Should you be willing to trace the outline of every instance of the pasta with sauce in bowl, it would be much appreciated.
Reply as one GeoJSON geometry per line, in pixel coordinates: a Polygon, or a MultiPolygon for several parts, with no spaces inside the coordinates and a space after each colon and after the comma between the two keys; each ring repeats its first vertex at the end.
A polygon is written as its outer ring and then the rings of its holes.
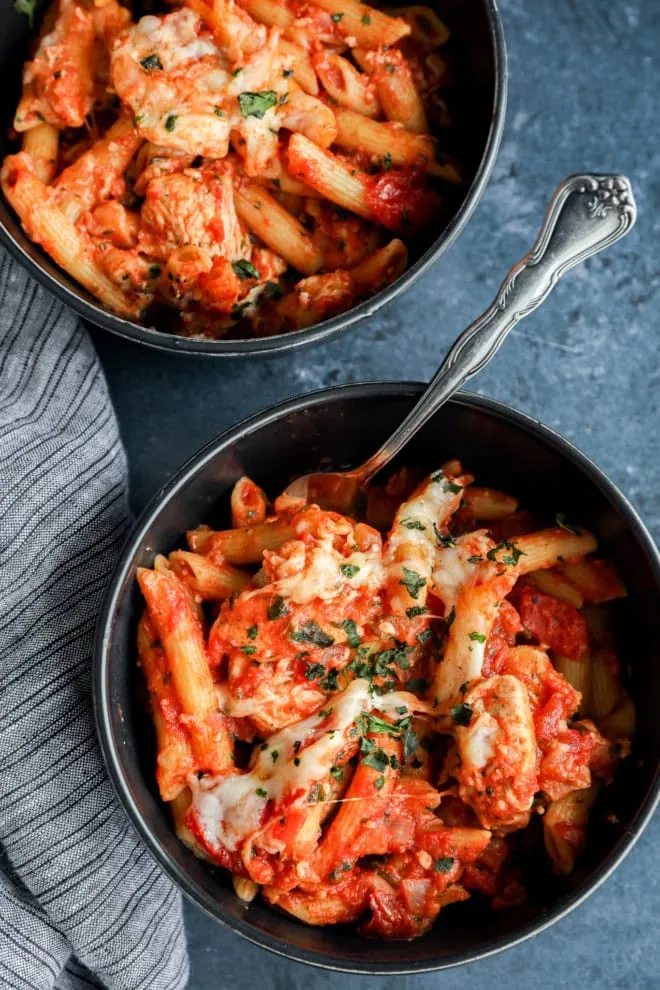
{"type": "Polygon", "coordinates": [[[161,797],[169,803],[177,836],[201,858],[232,871],[236,894],[247,902],[258,896],[310,925],[357,924],[362,933],[383,938],[414,938],[428,931],[443,908],[479,892],[500,909],[524,900],[525,836],[541,821],[545,848],[556,873],[569,873],[584,844],[589,813],[599,791],[612,781],[619,760],[628,755],[635,722],[635,707],[622,683],[606,603],[627,594],[614,565],[598,557],[595,536],[560,516],[546,529],[508,494],[478,486],[456,459],[421,481],[404,469],[368,493],[366,523],[282,496],[271,507],[264,492],[247,477],[236,482],[231,498],[232,529],[217,531],[203,525],[187,533],[188,546],[137,570],[137,579],[147,605],[138,628],[138,660],[146,681],[157,740],[156,776],[161,797]]]}
{"type": "Polygon", "coordinates": [[[303,329],[347,310],[392,283],[407,266],[409,240],[440,217],[444,190],[461,184],[461,170],[431,130],[447,131],[447,110],[443,97],[451,75],[441,51],[449,33],[432,9],[416,5],[386,13],[356,0],[321,0],[313,5],[293,0],[184,0],[135,21],[119,0],[57,0],[46,12],[32,57],[24,66],[23,89],[13,122],[23,149],[5,158],[0,176],[3,192],[30,237],[107,308],[128,319],[169,325],[175,333],[190,337],[263,336],[303,329]]]}

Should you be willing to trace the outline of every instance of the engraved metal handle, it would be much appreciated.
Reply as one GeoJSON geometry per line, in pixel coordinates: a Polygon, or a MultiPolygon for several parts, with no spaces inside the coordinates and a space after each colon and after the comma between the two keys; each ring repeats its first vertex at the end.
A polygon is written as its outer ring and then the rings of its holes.
{"type": "Polygon", "coordinates": [[[382,447],[365,463],[350,473],[363,485],[387,464],[440,406],[491,360],[513,327],[542,303],[558,281],[569,269],[623,237],[636,221],[636,207],[629,180],[625,176],[607,175],[578,175],[567,178],[558,188],[551,202],[534,247],[507,275],[493,304],[457,339],[417,405],[382,447]]]}

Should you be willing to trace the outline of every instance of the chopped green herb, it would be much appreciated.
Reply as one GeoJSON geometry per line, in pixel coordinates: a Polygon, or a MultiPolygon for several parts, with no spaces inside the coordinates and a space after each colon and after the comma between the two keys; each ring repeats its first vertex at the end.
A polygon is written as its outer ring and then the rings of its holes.
{"type": "Polygon", "coordinates": [[[435,868],[436,872],[445,873],[450,872],[453,867],[455,862],[454,858],[450,857],[441,857],[435,860],[435,868]]]}
{"type": "Polygon", "coordinates": [[[456,540],[451,534],[442,534],[439,530],[435,522],[433,524],[435,536],[439,545],[445,548],[454,547],[456,546],[456,540]]]}
{"type": "Polygon", "coordinates": [[[328,647],[334,644],[334,638],[327,633],[323,631],[315,620],[308,620],[299,630],[295,630],[290,633],[290,638],[295,642],[306,642],[323,648],[328,647]]]}
{"type": "Polygon", "coordinates": [[[255,789],[255,794],[256,792],[257,796],[267,798],[268,796],[268,792],[262,788],[260,787],[259,787],[255,789]]]}
{"type": "Polygon", "coordinates": [[[340,23],[342,20],[344,16],[343,12],[338,12],[331,15],[331,20],[336,23],[340,23]]]}
{"type": "Polygon", "coordinates": [[[19,14],[23,15],[27,18],[30,31],[34,26],[34,16],[37,4],[37,0],[14,0],[14,10],[19,14]]]}
{"type": "Polygon", "coordinates": [[[429,627],[418,634],[416,637],[417,642],[421,645],[425,645],[433,636],[433,632],[429,627]]]}
{"type": "Polygon", "coordinates": [[[446,616],[445,621],[449,629],[455,620],[456,616],[456,611],[455,606],[452,606],[450,613],[446,616]]]}
{"type": "Polygon", "coordinates": [[[486,640],[486,636],[475,631],[471,631],[469,634],[469,638],[471,641],[475,641],[483,644],[486,640]]]}
{"type": "Polygon", "coordinates": [[[526,555],[524,551],[520,550],[515,544],[505,539],[495,547],[488,551],[487,558],[492,561],[503,563],[509,566],[516,566],[521,556],[526,555]],[[498,560],[497,554],[503,550],[507,550],[511,552],[502,556],[501,560],[498,560]]]}
{"type": "Polygon", "coordinates": [[[409,691],[424,693],[428,690],[429,683],[426,679],[420,677],[414,678],[409,681],[406,686],[409,691]]]}
{"type": "Polygon", "coordinates": [[[326,669],[324,665],[320,663],[312,663],[306,662],[306,667],[304,673],[305,680],[313,681],[325,676],[326,673],[326,669]]]}
{"type": "Polygon", "coordinates": [[[221,118],[225,118],[225,114],[221,107],[215,105],[214,109],[214,113],[217,117],[221,118]]]}
{"type": "Polygon", "coordinates": [[[263,291],[263,295],[270,300],[279,300],[284,294],[283,290],[279,284],[271,281],[267,281],[264,286],[263,291]]]}
{"type": "Polygon", "coordinates": [[[450,715],[453,722],[461,726],[469,726],[472,717],[473,711],[470,705],[464,702],[452,707],[450,711],[450,715]]]}
{"type": "Polygon", "coordinates": [[[301,742],[300,740],[296,740],[293,745],[293,749],[294,753],[298,753],[301,747],[301,742]]]}
{"type": "Polygon", "coordinates": [[[426,528],[424,524],[421,521],[408,517],[402,520],[401,520],[400,524],[406,528],[412,530],[425,530],[426,528]]]}
{"type": "Polygon", "coordinates": [[[256,639],[258,634],[258,627],[255,625],[253,625],[247,628],[247,637],[251,640],[256,639]]]}
{"type": "Polygon", "coordinates": [[[387,72],[391,74],[395,72],[395,67],[392,63],[386,62],[385,64],[385,68],[387,72]]]}
{"type": "Polygon", "coordinates": [[[565,530],[574,535],[579,536],[581,531],[577,528],[567,523],[565,513],[557,513],[555,516],[555,521],[557,526],[565,530]]]}
{"type": "Polygon", "coordinates": [[[473,555],[469,557],[468,556],[467,561],[470,563],[474,564],[483,561],[483,557],[480,555],[473,555]]]}
{"type": "Polygon", "coordinates": [[[462,486],[446,478],[443,485],[443,491],[447,493],[456,494],[460,493],[463,489],[462,486]]]}
{"type": "Polygon", "coordinates": [[[326,709],[322,709],[317,712],[319,717],[324,719],[330,716],[334,711],[333,707],[326,709]]]}
{"type": "Polygon", "coordinates": [[[338,782],[340,783],[343,781],[344,773],[344,766],[334,766],[329,770],[329,775],[338,782]]]}
{"type": "Polygon", "coordinates": [[[287,79],[294,75],[294,69],[284,69],[282,73],[283,78],[287,79]]]}
{"type": "Polygon", "coordinates": [[[294,765],[294,766],[298,767],[300,764],[300,758],[296,756],[293,761],[294,765]]]}
{"type": "Polygon", "coordinates": [[[330,669],[320,683],[321,688],[326,691],[334,691],[338,690],[338,686],[339,671],[336,669],[330,669]]]}
{"type": "Polygon", "coordinates": [[[384,775],[382,775],[375,780],[374,781],[374,785],[377,790],[381,790],[385,783],[385,779],[384,775]]]}
{"type": "Polygon", "coordinates": [[[169,133],[173,132],[176,126],[176,122],[179,116],[172,114],[167,117],[165,124],[165,128],[169,133]]]}
{"type": "Polygon", "coordinates": [[[406,614],[408,618],[412,619],[425,614],[430,610],[425,606],[414,606],[406,609],[406,614]]]}
{"type": "Polygon", "coordinates": [[[350,619],[348,619],[343,621],[342,626],[346,632],[347,636],[347,642],[351,648],[356,648],[360,646],[361,641],[357,632],[357,627],[355,621],[350,619]]]}
{"type": "Polygon", "coordinates": [[[240,110],[243,117],[247,118],[252,116],[258,119],[262,119],[267,111],[276,106],[278,101],[276,92],[272,90],[266,90],[259,92],[246,92],[239,94],[238,99],[240,110]]]}
{"type": "Polygon", "coordinates": [[[308,798],[308,803],[319,803],[325,801],[325,792],[323,784],[320,782],[316,782],[313,786],[310,791],[308,798]]]}
{"type": "Polygon", "coordinates": [[[358,565],[350,564],[341,564],[339,568],[343,576],[349,579],[355,576],[359,572],[360,568],[358,565]]]}
{"type": "Polygon", "coordinates": [[[284,599],[280,596],[277,596],[267,609],[267,615],[269,620],[273,621],[283,617],[289,615],[289,609],[284,599]]]}
{"type": "Polygon", "coordinates": [[[232,78],[236,78],[243,70],[243,67],[239,67],[234,70],[231,73],[232,78]]]}
{"type": "Polygon", "coordinates": [[[362,24],[366,25],[370,25],[371,23],[371,18],[369,14],[364,14],[361,19],[362,24]]]}
{"type": "Polygon", "coordinates": [[[287,103],[288,99],[288,93],[285,93],[280,96],[279,101],[279,105],[283,105],[287,103]]]}
{"type": "Polygon", "coordinates": [[[271,756],[274,764],[278,759],[280,754],[278,750],[272,750],[271,752],[271,756]]]}
{"type": "Polygon", "coordinates": [[[417,599],[420,589],[426,585],[426,579],[423,578],[415,571],[404,566],[402,566],[403,577],[399,584],[405,586],[408,592],[413,599],[417,599]]]}
{"type": "Polygon", "coordinates": [[[254,655],[257,649],[256,646],[249,645],[245,645],[240,647],[241,651],[247,655],[254,655]]]}
{"type": "Polygon", "coordinates": [[[141,60],[140,64],[146,71],[157,70],[163,70],[163,66],[158,55],[154,53],[141,60]]]}
{"type": "Polygon", "coordinates": [[[158,278],[161,273],[161,267],[157,265],[153,264],[149,266],[149,278],[158,278]]]}
{"type": "Polygon", "coordinates": [[[246,309],[250,306],[249,300],[241,303],[235,304],[232,308],[231,313],[231,317],[238,320],[242,318],[246,309]]]}
{"type": "Polygon", "coordinates": [[[232,262],[232,268],[237,277],[242,280],[253,279],[260,279],[260,273],[251,262],[246,259],[239,259],[238,261],[232,262]]]}
{"type": "Polygon", "coordinates": [[[459,690],[460,694],[465,694],[468,688],[469,684],[466,680],[465,682],[464,682],[460,685],[459,690]]]}
{"type": "MultiPolygon", "coordinates": [[[[368,753],[361,761],[363,765],[370,767],[381,773],[390,765],[389,757],[382,748],[379,747],[368,753]]],[[[369,742],[369,740],[362,740],[365,742],[369,742]]]]}

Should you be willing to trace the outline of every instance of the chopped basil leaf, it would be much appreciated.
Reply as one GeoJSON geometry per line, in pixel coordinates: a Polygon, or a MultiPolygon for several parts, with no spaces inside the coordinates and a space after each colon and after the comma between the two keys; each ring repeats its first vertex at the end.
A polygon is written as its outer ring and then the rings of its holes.
{"type": "Polygon", "coordinates": [[[239,259],[238,261],[232,262],[232,268],[237,277],[242,280],[253,279],[260,279],[260,273],[251,262],[246,259],[239,259]]]}
{"type": "Polygon", "coordinates": [[[452,625],[455,620],[456,616],[456,610],[454,605],[445,620],[448,628],[452,625]]]}
{"type": "Polygon", "coordinates": [[[280,754],[278,750],[272,750],[271,752],[271,756],[274,764],[278,759],[280,754]]]}
{"type": "Polygon", "coordinates": [[[289,609],[284,599],[280,596],[277,596],[267,609],[267,615],[269,620],[273,621],[283,617],[289,615],[289,609]]]}
{"type": "Polygon", "coordinates": [[[415,752],[419,744],[419,738],[409,724],[404,732],[403,741],[403,753],[404,763],[407,763],[410,758],[415,752]]]}
{"type": "Polygon", "coordinates": [[[294,765],[294,766],[298,767],[300,764],[300,758],[296,756],[293,761],[294,765]]]}
{"type": "Polygon", "coordinates": [[[241,113],[244,118],[253,116],[258,119],[262,119],[267,111],[277,105],[277,93],[271,89],[259,92],[246,92],[239,94],[238,100],[241,113]]]}
{"type": "Polygon", "coordinates": [[[381,790],[385,783],[385,778],[382,774],[381,776],[377,778],[374,782],[374,785],[377,790],[381,790]]]}
{"type": "Polygon", "coordinates": [[[160,276],[161,272],[161,266],[153,264],[149,266],[149,278],[156,278],[160,276]]]}
{"type": "Polygon", "coordinates": [[[214,110],[214,114],[220,118],[224,118],[225,114],[221,107],[215,105],[214,110]]]}
{"type": "Polygon", "coordinates": [[[250,305],[249,300],[241,303],[236,304],[232,307],[231,314],[232,319],[241,319],[245,311],[248,307],[250,305]]]}
{"type": "Polygon", "coordinates": [[[488,551],[487,556],[488,559],[495,562],[500,562],[510,566],[516,566],[521,556],[526,555],[524,551],[522,551],[513,543],[505,539],[495,547],[488,551]],[[497,554],[503,550],[507,550],[511,552],[502,556],[501,561],[498,560],[497,554]]]}
{"type": "Polygon", "coordinates": [[[239,67],[234,70],[231,73],[232,78],[236,78],[240,72],[241,73],[243,71],[243,67],[239,67]]]}
{"type": "Polygon", "coordinates": [[[300,749],[301,745],[301,741],[300,740],[296,740],[293,745],[293,749],[294,753],[298,753],[300,749]]]}
{"type": "Polygon", "coordinates": [[[295,630],[290,633],[290,638],[295,642],[306,642],[323,648],[331,646],[334,642],[334,638],[327,633],[323,631],[315,620],[308,620],[299,630],[295,630]]]}
{"type": "Polygon", "coordinates": [[[460,694],[465,694],[468,688],[469,684],[466,680],[465,682],[464,682],[460,685],[459,690],[460,694]]]}
{"type": "Polygon", "coordinates": [[[324,719],[330,716],[334,711],[333,707],[329,707],[331,708],[319,710],[317,714],[319,717],[324,719]]]}
{"type": "Polygon", "coordinates": [[[267,798],[268,796],[268,792],[262,788],[260,787],[259,787],[255,789],[255,794],[256,792],[257,796],[267,798]]]}
{"type": "Polygon", "coordinates": [[[256,646],[246,645],[240,647],[241,651],[247,655],[251,655],[255,654],[257,649],[256,646]]]}
{"type": "Polygon", "coordinates": [[[469,638],[471,641],[475,641],[483,644],[486,640],[486,636],[475,631],[471,631],[469,634],[469,638]]]}
{"type": "Polygon", "coordinates": [[[281,298],[284,294],[283,290],[279,284],[271,281],[267,281],[264,286],[263,293],[268,299],[277,300],[281,298]]]}
{"type": "Polygon", "coordinates": [[[326,673],[326,669],[324,665],[320,663],[312,663],[306,662],[306,667],[304,673],[305,680],[313,681],[325,676],[326,673]]]}
{"type": "Polygon", "coordinates": [[[406,609],[406,614],[408,618],[412,619],[425,614],[430,610],[425,606],[414,606],[406,609]]]}
{"type": "Polygon", "coordinates": [[[408,592],[413,599],[417,599],[420,589],[426,585],[426,580],[415,571],[404,566],[402,567],[403,577],[399,584],[405,586],[408,592]]]}
{"type": "Polygon", "coordinates": [[[256,639],[258,634],[258,627],[255,625],[251,625],[247,630],[247,637],[252,640],[256,639]]]}
{"type": "Polygon", "coordinates": [[[452,707],[450,711],[450,715],[453,722],[461,726],[469,726],[472,717],[473,711],[470,705],[464,702],[452,707]]]}
{"type": "Polygon", "coordinates": [[[343,781],[344,771],[344,766],[334,766],[329,770],[329,775],[334,779],[341,783],[343,781]]]}
{"type": "Polygon", "coordinates": [[[406,528],[412,530],[425,530],[426,528],[422,522],[408,517],[404,519],[399,523],[406,528]]]}
{"type": "Polygon", "coordinates": [[[389,766],[389,757],[382,748],[378,748],[368,754],[361,761],[363,765],[370,767],[381,773],[389,766]]]}
{"type": "Polygon", "coordinates": [[[483,561],[483,557],[480,555],[473,555],[469,557],[468,556],[467,561],[470,563],[474,564],[483,561]]]}
{"type": "Polygon", "coordinates": [[[419,677],[418,678],[414,678],[407,683],[406,688],[411,691],[416,692],[424,693],[428,690],[429,682],[423,678],[419,677]]]}
{"type": "Polygon", "coordinates": [[[291,77],[294,73],[294,69],[286,69],[282,71],[283,78],[287,79],[291,77]]]}
{"type": "Polygon", "coordinates": [[[447,493],[456,494],[463,490],[462,486],[445,478],[443,486],[443,491],[447,493]]]}
{"type": "Polygon", "coordinates": [[[433,524],[435,536],[439,545],[445,548],[456,546],[456,540],[451,534],[442,534],[439,530],[435,522],[433,524]]]}
{"type": "Polygon", "coordinates": [[[165,128],[169,133],[173,132],[176,126],[176,122],[179,116],[172,114],[167,117],[165,124],[165,128]]]}
{"type": "Polygon", "coordinates": [[[37,0],[14,0],[14,8],[17,13],[23,15],[27,18],[29,29],[32,30],[34,26],[34,15],[37,3],[37,0]]]}
{"type": "Polygon", "coordinates": [[[344,15],[343,12],[338,12],[331,15],[331,20],[336,23],[340,23],[342,20],[344,15]]]}
{"type": "Polygon", "coordinates": [[[140,64],[146,71],[155,70],[163,70],[163,66],[158,55],[154,53],[141,60],[140,64]]]}
{"type": "Polygon", "coordinates": [[[360,646],[361,641],[357,632],[357,627],[355,621],[350,619],[348,619],[343,621],[342,626],[346,632],[347,636],[347,642],[351,648],[356,648],[360,646]]]}
{"type": "Polygon", "coordinates": [[[421,645],[423,645],[430,640],[433,635],[433,631],[429,628],[427,628],[417,635],[416,638],[417,642],[421,645]]]}
{"type": "Polygon", "coordinates": [[[360,568],[358,565],[350,564],[341,564],[339,568],[343,576],[349,579],[355,576],[359,572],[360,568]]]}
{"type": "MultiPolygon", "coordinates": [[[[371,18],[369,14],[364,14],[361,19],[362,24],[366,25],[370,25],[371,23],[371,18]]],[[[386,156],[389,157],[391,156],[386,156]]]]}
{"type": "Polygon", "coordinates": [[[435,868],[436,872],[445,873],[450,872],[453,867],[455,862],[454,858],[450,857],[441,857],[435,860],[435,868]]]}

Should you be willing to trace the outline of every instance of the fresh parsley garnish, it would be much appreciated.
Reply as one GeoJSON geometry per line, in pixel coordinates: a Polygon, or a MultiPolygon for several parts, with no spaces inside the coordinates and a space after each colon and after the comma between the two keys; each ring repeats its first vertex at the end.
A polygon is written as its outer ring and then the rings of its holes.
{"type": "MultiPolygon", "coordinates": [[[[371,24],[371,18],[369,14],[364,14],[361,19],[362,24],[367,26],[371,24]]],[[[389,155],[385,157],[390,157],[391,161],[391,156],[390,156],[389,155]]]]}
{"type": "Polygon", "coordinates": [[[429,683],[426,679],[419,677],[410,680],[406,685],[407,689],[414,692],[425,693],[429,687],[429,683]]]}
{"type": "Polygon", "coordinates": [[[157,70],[163,70],[163,66],[159,57],[157,54],[153,53],[141,60],[140,64],[146,71],[157,70]]]}
{"type": "Polygon", "coordinates": [[[247,655],[254,655],[257,649],[256,646],[249,645],[245,645],[240,647],[242,652],[247,655]]]}
{"type": "Polygon", "coordinates": [[[324,677],[326,673],[326,669],[324,665],[320,663],[312,663],[306,662],[306,667],[304,673],[305,680],[312,681],[324,677]]]}
{"type": "Polygon", "coordinates": [[[435,860],[435,868],[436,872],[443,873],[449,873],[453,867],[455,862],[454,858],[450,857],[441,857],[435,860]]]}
{"type": "Polygon", "coordinates": [[[475,631],[471,631],[469,634],[469,638],[471,641],[475,641],[483,644],[486,640],[486,636],[475,631]]]}
{"type": "Polygon", "coordinates": [[[360,638],[357,632],[357,627],[355,621],[350,619],[346,619],[341,624],[347,635],[347,642],[351,648],[356,648],[360,646],[361,642],[360,638]]]}
{"type": "Polygon", "coordinates": [[[280,596],[277,596],[267,609],[267,615],[269,620],[274,621],[285,616],[289,615],[289,609],[284,599],[280,596]]]}
{"type": "Polygon", "coordinates": [[[260,279],[260,273],[250,261],[246,259],[240,259],[232,263],[232,268],[237,277],[242,280],[253,279],[260,279]]]}
{"type": "Polygon", "coordinates": [[[483,561],[483,557],[480,555],[473,555],[469,557],[468,556],[467,561],[470,563],[474,564],[483,561]]]}
{"type": "Polygon", "coordinates": [[[282,73],[283,78],[287,79],[291,77],[294,73],[294,69],[284,69],[282,73]]]}
{"type": "Polygon", "coordinates": [[[558,527],[559,527],[574,535],[579,536],[580,534],[580,530],[566,522],[566,517],[565,513],[557,513],[555,516],[555,521],[558,527]]]}
{"type": "Polygon", "coordinates": [[[34,16],[37,4],[37,0],[14,0],[14,8],[17,13],[23,15],[27,18],[29,28],[33,30],[34,24],[34,16]]]}
{"type": "Polygon", "coordinates": [[[357,575],[360,569],[359,565],[349,564],[341,564],[339,568],[343,576],[348,579],[352,578],[357,575]]]}
{"type": "Polygon", "coordinates": [[[278,750],[272,750],[271,753],[271,757],[273,761],[273,763],[277,762],[278,759],[280,754],[278,750]]]}
{"type": "Polygon", "coordinates": [[[179,116],[172,114],[167,117],[165,124],[165,128],[169,133],[173,132],[176,126],[176,122],[179,116]]]}
{"type": "Polygon", "coordinates": [[[451,718],[454,723],[461,726],[469,726],[473,713],[471,706],[467,703],[463,702],[452,707],[450,711],[451,718]]]}
{"type": "Polygon", "coordinates": [[[264,286],[263,291],[263,295],[265,295],[267,299],[274,300],[279,300],[284,294],[283,290],[279,284],[271,281],[267,281],[264,286]]]}
{"type": "Polygon", "coordinates": [[[247,637],[251,640],[256,639],[258,634],[258,629],[257,625],[253,625],[247,628],[247,637]]]}
{"type": "Polygon", "coordinates": [[[456,616],[456,610],[454,605],[448,615],[445,618],[446,624],[449,629],[455,620],[456,616]]]}
{"type": "Polygon", "coordinates": [[[434,521],[433,527],[437,542],[442,547],[447,548],[456,546],[456,539],[450,534],[442,534],[434,521]]]}
{"type": "Polygon", "coordinates": [[[340,23],[344,17],[344,13],[342,12],[336,12],[338,13],[333,13],[331,16],[331,20],[336,23],[340,23]]]}
{"type": "Polygon", "coordinates": [[[299,630],[293,630],[290,634],[290,638],[295,642],[306,642],[323,648],[328,647],[334,644],[334,638],[324,631],[315,620],[307,620],[299,630]]]}
{"type": "Polygon", "coordinates": [[[268,792],[262,788],[258,786],[255,790],[255,793],[260,797],[267,798],[268,796],[268,792]]]}
{"type": "Polygon", "coordinates": [[[403,578],[399,583],[405,587],[412,598],[417,599],[419,592],[426,584],[426,579],[423,578],[415,571],[404,566],[402,566],[403,578]]]}
{"type": "Polygon", "coordinates": [[[240,110],[243,117],[247,118],[252,116],[262,120],[266,112],[277,105],[278,99],[276,92],[272,90],[266,90],[259,92],[246,92],[239,94],[238,99],[240,110]]]}
{"type": "Polygon", "coordinates": [[[225,118],[225,114],[221,107],[215,105],[214,109],[214,113],[217,117],[221,118],[225,118]]]}
{"type": "Polygon", "coordinates": [[[406,609],[406,614],[408,618],[412,619],[425,614],[430,610],[425,606],[414,606],[406,609]]]}
{"type": "Polygon", "coordinates": [[[503,563],[509,566],[516,566],[521,556],[526,555],[524,551],[521,550],[513,543],[505,539],[495,547],[488,551],[486,556],[490,561],[503,563]],[[505,550],[510,551],[502,556],[499,561],[497,554],[505,550]]]}
{"type": "Polygon", "coordinates": [[[400,524],[406,528],[412,530],[420,530],[422,531],[426,529],[425,525],[421,521],[408,517],[402,520],[401,520],[400,524]]]}
{"type": "Polygon", "coordinates": [[[326,709],[322,709],[317,712],[319,717],[324,719],[330,716],[334,711],[333,707],[326,709]]]}
{"type": "Polygon", "coordinates": [[[344,773],[344,766],[334,766],[330,769],[329,774],[332,778],[341,783],[343,781],[344,773]]]}
{"type": "Polygon", "coordinates": [[[153,264],[149,266],[149,278],[158,278],[161,273],[161,266],[153,264]]]}
{"type": "MultiPolygon", "coordinates": [[[[363,765],[370,767],[381,773],[390,765],[389,757],[382,748],[379,747],[368,753],[361,761],[363,765]]],[[[370,740],[363,740],[363,742],[374,742],[370,740]]]]}

